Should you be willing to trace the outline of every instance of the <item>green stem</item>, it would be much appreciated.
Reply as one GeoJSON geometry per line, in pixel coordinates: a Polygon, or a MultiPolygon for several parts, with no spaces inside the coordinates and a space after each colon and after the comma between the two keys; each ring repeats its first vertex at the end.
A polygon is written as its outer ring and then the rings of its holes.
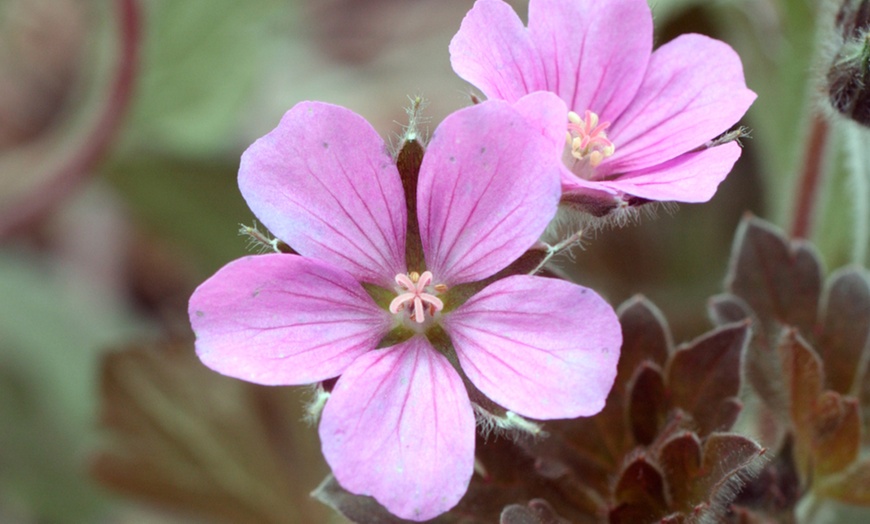
{"type": "Polygon", "coordinates": [[[863,127],[853,122],[845,122],[843,131],[846,136],[845,144],[847,149],[847,165],[849,172],[850,191],[852,198],[853,231],[854,237],[852,247],[851,261],[862,266],[866,265],[868,242],[870,238],[870,180],[870,155],[867,150],[868,132],[863,127]]]}

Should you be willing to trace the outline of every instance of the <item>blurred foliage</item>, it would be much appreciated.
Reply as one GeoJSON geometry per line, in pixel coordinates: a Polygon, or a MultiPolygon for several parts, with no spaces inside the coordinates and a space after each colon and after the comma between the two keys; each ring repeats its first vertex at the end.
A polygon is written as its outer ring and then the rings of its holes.
{"type": "Polygon", "coordinates": [[[188,0],[183,2],[161,1],[144,4],[146,15],[144,22],[148,32],[143,48],[137,98],[133,106],[124,138],[126,147],[135,151],[206,159],[225,154],[227,146],[238,137],[235,127],[263,68],[267,49],[273,44],[277,34],[276,21],[289,16],[292,5],[278,0],[259,0],[240,2],[229,0],[188,0]]]}
{"type": "MultiPolygon", "coordinates": [[[[468,90],[449,70],[447,46],[471,0],[255,0],[133,1],[143,12],[135,88],[121,131],[106,138],[112,149],[102,165],[70,173],[67,166],[87,149],[106,106],[119,52],[116,0],[1,0],[0,14],[0,213],[68,178],[75,182],[35,220],[3,237],[0,247],[0,518],[45,522],[239,520],[290,522],[325,521],[329,516],[306,496],[325,471],[311,430],[300,422],[297,392],[246,385],[214,375],[197,365],[186,337],[186,296],[204,276],[247,251],[238,224],[253,224],[235,181],[240,152],[298,100],[314,98],[347,105],[368,118],[385,137],[399,129],[407,94],[428,97],[432,129],[444,114],[469,103],[468,90]],[[106,495],[85,473],[88,463],[107,488],[166,509],[161,514],[106,495]],[[109,441],[96,455],[98,399],[109,441]],[[142,343],[143,333],[171,342],[142,343]]],[[[787,240],[775,227],[754,219],[744,221],[734,245],[725,294],[711,299],[711,315],[721,326],[709,332],[700,302],[718,290],[736,225],[747,208],[786,229],[792,226],[812,115],[829,115],[821,82],[840,41],[832,26],[835,0],[652,0],[658,45],[683,32],[700,32],[724,39],[741,54],[749,86],[760,95],[744,122],[753,129],[741,160],[713,201],[596,234],[575,257],[558,259],[561,271],[622,305],[627,342],[614,395],[599,417],[547,425],[551,438],[538,441],[479,440],[480,459],[488,476],[477,475],[467,498],[443,523],[457,519],[532,523],[592,520],[639,521],[641,514],[674,522],[731,509],[734,522],[865,520],[870,470],[866,463],[870,394],[865,346],[870,298],[865,272],[857,266],[824,273],[849,261],[856,235],[841,121],[833,116],[810,233],[815,245],[787,240]],[[694,341],[675,348],[672,339],[694,341]]],[[[316,496],[358,521],[397,522],[326,479],[316,496]]],[[[525,13],[523,0],[510,2],[525,13]]]]}
{"type": "Polygon", "coordinates": [[[111,432],[113,442],[94,458],[92,472],[99,481],[129,495],[176,508],[187,514],[197,514],[227,522],[251,522],[271,524],[321,522],[326,518],[323,509],[313,505],[307,495],[309,485],[325,468],[312,433],[294,422],[302,416],[298,390],[259,386],[221,376],[203,367],[190,349],[190,341],[141,347],[133,346],[104,356],[101,374],[102,422],[111,432]]]}
{"type": "Polygon", "coordinates": [[[84,482],[84,460],[97,441],[95,418],[98,396],[93,388],[101,347],[133,335],[133,322],[117,309],[118,305],[100,300],[62,266],[21,252],[4,249],[0,251],[0,421],[0,506],[21,507],[25,516],[35,507],[47,522],[92,522],[106,506],[106,496],[91,482],[84,482]]]}

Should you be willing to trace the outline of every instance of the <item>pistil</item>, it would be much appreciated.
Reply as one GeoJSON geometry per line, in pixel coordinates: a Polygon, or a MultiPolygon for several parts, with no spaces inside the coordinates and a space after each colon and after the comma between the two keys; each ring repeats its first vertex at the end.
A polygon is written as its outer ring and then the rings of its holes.
{"type": "MultiPolygon", "coordinates": [[[[429,270],[421,274],[414,272],[407,274],[397,274],[395,278],[396,282],[404,291],[391,301],[389,309],[393,314],[397,314],[401,311],[408,309],[409,314],[416,323],[424,323],[427,311],[431,317],[437,312],[442,310],[444,306],[443,302],[434,294],[427,292],[426,288],[432,283],[433,275],[429,270]]],[[[432,289],[438,293],[439,285],[435,285],[432,289]]]]}

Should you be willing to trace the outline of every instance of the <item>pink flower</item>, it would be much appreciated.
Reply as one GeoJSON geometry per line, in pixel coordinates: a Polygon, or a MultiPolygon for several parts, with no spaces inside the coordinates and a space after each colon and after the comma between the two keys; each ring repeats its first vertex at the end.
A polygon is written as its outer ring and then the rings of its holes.
{"type": "Polygon", "coordinates": [[[301,103],[286,114],[277,128],[253,144],[242,157],[238,184],[256,217],[301,255],[273,254],[246,257],[227,264],[195,291],[188,306],[198,354],[204,364],[223,374],[266,385],[309,384],[340,376],[322,413],[319,429],[324,455],[340,484],[353,493],[371,495],[399,517],[425,520],[448,510],[462,498],[474,469],[475,415],[461,373],[487,397],[517,414],[540,419],[564,418],[595,414],[601,409],[614,378],[622,336],[613,308],[591,290],[561,280],[517,274],[493,282],[466,300],[468,284],[494,276],[531,247],[555,214],[560,193],[558,167],[540,130],[541,119],[560,119],[565,105],[553,95],[541,93],[512,106],[496,100],[452,113],[436,130],[420,167],[415,203],[407,207],[402,177],[383,140],[368,123],[350,110],[322,103],[301,103]],[[395,345],[378,348],[388,335],[395,345]],[[408,228],[414,214],[419,228],[408,228]]]}
{"type": "Polygon", "coordinates": [[[740,155],[740,146],[733,142],[713,147],[711,141],[738,121],[756,97],[745,85],[740,59],[727,44],[698,34],[682,35],[652,52],[652,18],[646,0],[530,0],[528,29],[508,4],[500,0],[477,0],[449,46],[454,70],[490,98],[512,102],[529,93],[542,90],[556,93],[572,111],[567,118],[568,146],[563,134],[554,148],[566,164],[562,175],[563,201],[600,217],[619,207],[653,201],[703,202],[709,200],[740,155]]]}

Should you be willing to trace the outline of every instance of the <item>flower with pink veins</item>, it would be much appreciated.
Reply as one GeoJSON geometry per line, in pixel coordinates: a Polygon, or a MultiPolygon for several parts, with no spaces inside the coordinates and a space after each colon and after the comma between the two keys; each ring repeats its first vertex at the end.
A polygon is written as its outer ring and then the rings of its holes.
{"type": "Polygon", "coordinates": [[[324,455],[340,485],[355,494],[370,495],[399,517],[425,521],[454,507],[465,492],[474,469],[475,414],[466,384],[512,413],[542,420],[592,415],[602,408],[615,376],[622,334],[613,309],[593,291],[566,281],[522,274],[492,279],[534,245],[556,211],[560,193],[559,168],[542,133],[544,119],[560,119],[565,105],[552,94],[539,93],[512,105],[499,101],[486,102],[449,115],[433,134],[414,185],[393,159],[384,142],[366,121],[347,109],[322,103],[303,102],[288,112],[275,130],[255,142],[242,156],[239,181],[243,196],[260,221],[298,253],[249,256],[230,263],[197,288],[188,305],[198,356],[205,365],[223,374],[266,385],[302,385],[339,377],[323,410],[319,429],[324,455]]]}
{"type": "Polygon", "coordinates": [[[534,91],[549,91],[558,95],[569,108],[560,140],[554,142],[555,155],[563,158],[563,202],[597,216],[606,216],[613,210],[652,201],[708,202],[741,154],[738,143],[714,140],[740,119],[756,97],[746,86],[739,57],[726,43],[697,34],[683,35],[652,51],[653,21],[646,0],[530,0],[527,28],[510,6],[501,0],[477,0],[449,46],[454,70],[490,98],[513,102],[534,91]]]}

